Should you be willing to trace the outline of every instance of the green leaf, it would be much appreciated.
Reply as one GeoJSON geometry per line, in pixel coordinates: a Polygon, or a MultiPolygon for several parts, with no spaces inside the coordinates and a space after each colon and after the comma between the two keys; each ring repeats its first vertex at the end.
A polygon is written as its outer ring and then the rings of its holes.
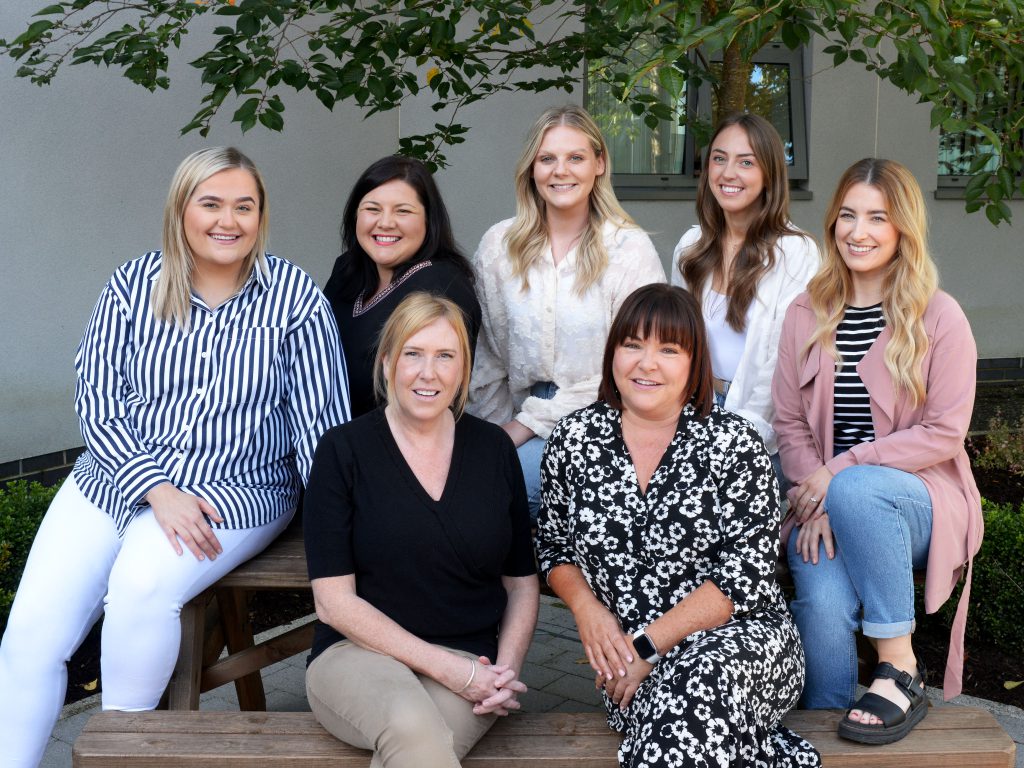
{"type": "Polygon", "coordinates": [[[268,110],[259,114],[259,122],[267,128],[276,131],[281,131],[284,126],[284,122],[279,112],[268,110]]]}
{"type": "Polygon", "coordinates": [[[33,16],[40,16],[60,14],[64,13],[64,7],[59,4],[53,4],[45,7],[39,11],[33,14],[33,16]]]}
{"type": "Polygon", "coordinates": [[[48,20],[41,20],[32,23],[24,33],[15,38],[11,45],[14,46],[35,42],[41,35],[54,27],[54,23],[48,20]]]}

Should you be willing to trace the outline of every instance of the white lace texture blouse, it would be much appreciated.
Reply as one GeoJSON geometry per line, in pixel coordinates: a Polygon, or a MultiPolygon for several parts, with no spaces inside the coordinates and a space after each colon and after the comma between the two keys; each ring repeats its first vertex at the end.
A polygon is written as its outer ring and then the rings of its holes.
{"type": "Polygon", "coordinates": [[[604,345],[613,319],[624,299],[636,288],[655,282],[666,283],[666,274],[650,239],[642,230],[605,223],[603,234],[610,261],[602,277],[581,297],[575,290],[577,255],[574,247],[556,268],[550,251],[529,273],[529,289],[521,291],[521,280],[514,276],[503,238],[513,219],[497,223],[484,234],[473,260],[477,276],[477,290],[483,316],[472,377],[469,412],[500,425],[514,418],[545,440],[559,419],[597,399],[604,345]],[[551,400],[529,396],[530,387],[537,382],[553,382],[559,390],[551,400]]]}

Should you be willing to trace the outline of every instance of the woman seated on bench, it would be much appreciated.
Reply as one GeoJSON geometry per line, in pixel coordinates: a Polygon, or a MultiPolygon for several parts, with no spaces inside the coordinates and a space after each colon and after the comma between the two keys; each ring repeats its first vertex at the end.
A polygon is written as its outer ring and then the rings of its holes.
{"type": "MultiPolygon", "coordinates": [[[[787,534],[789,567],[797,590],[792,607],[807,654],[807,683],[802,702],[809,708],[852,708],[839,724],[839,736],[866,743],[888,743],[904,737],[925,715],[924,670],[913,650],[914,606],[913,569],[927,567],[925,610],[933,613],[949,596],[963,567],[979,549],[982,531],[980,500],[964,448],[974,400],[976,348],[967,319],[956,301],[938,289],[936,271],[926,245],[926,206],[915,178],[898,162],[869,158],[852,165],[842,177],[828,209],[823,268],[791,305],[783,325],[773,391],[784,474],[797,484],[788,492],[795,527],[787,534]],[[853,705],[858,675],[854,633],[859,629],[876,645],[879,661],[869,692],[853,705]]],[[[971,569],[956,615],[944,694],[948,699],[960,692],[962,646],[971,569]]]]}
{"type": "Polygon", "coordinates": [[[78,351],[76,404],[87,449],[51,504],[34,541],[0,649],[0,763],[21,768],[37,766],[63,704],[67,680],[66,662],[103,612],[101,665],[104,709],[135,711],[155,708],[174,669],[180,642],[181,605],[267,546],[286,527],[293,513],[319,437],[329,427],[348,419],[344,365],[331,308],[310,277],[292,264],[264,253],[268,228],[264,182],[249,158],[232,148],[210,148],[189,155],[176,171],[164,211],[163,248],[122,265],[104,288],[78,351]]]}
{"type": "Polygon", "coordinates": [[[622,766],[731,765],[820,766],[817,750],[779,723],[796,701],[803,683],[804,663],[799,637],[774,576],[779,530],[779,510],[775,476],[763,442],[751,423],[714,405],[711,362],[700,307],[692,295],[677,287],[649,284],[628,296],[614,319],[604,353],[599,401],[560,420],[549,438],[542,463],[542,502],[538,533],[538,558],[551,586],[573,611],[588,658],[603,692],[610,727],[625,734],[618,756],[622,766]]]}
{"type": "Polygon", "coordinates": [[[384,325],[374,368],[376,389],[387,404],[326,434],[318,447],[304,505],[304,527],[309,571],[319,619],[306,680],[310,708],[325,728],[344,742],[376,751],[373,766],[454,767],[499,716],[519,707],[516,696],[527,689],[519,678],[537,617],[538,591],[523,478],[513,442],[501,428],[464,413],[470,374],[470,347],[463,313],[452,301],[417,291],[404,299],[384,325]]]}

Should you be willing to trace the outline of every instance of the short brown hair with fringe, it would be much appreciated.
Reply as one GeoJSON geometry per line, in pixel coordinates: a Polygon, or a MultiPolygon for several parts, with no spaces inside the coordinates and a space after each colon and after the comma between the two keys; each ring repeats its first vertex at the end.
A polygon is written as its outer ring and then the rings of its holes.
{"type": "Polygon", "coordinates": [[[621,412],[624,407],[613,377],[613,360],[616,350],[629,338],[647,338],[654,336],[663,342],[679,345],[691,358],[689,379],[684,388],[681,406],[691,402],[701,417],[706,417],[711,411],[714,401],[713,383],[710,353],[701,310],[695,298],[683,288],[662,284],[651,284],[637,289],[627,296],[613,321],[604,351],[599,398],[621,412]]]}

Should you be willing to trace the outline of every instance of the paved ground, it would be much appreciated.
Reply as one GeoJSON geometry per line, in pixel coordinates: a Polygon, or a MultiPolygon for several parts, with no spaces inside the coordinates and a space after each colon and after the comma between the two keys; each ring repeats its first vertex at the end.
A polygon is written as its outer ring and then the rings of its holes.
{"type": "MultiPolygon", "coordinates": [[[[599,698],[593,686],[593,675],[586,662],[570,612],[555,599],[542,596],[538,625],[524,677],[530,691],[521,698],[524,710],[532,712],[563,711],[602,711],[599,698]]],[[[265,669],[263,677],[269,711],[309,711],[304,691],[305,653],[265,669]]],[[[100,707],[97,696],[66,706],[42,763],[42,768],[71,768],[71,745],[89,718],[100,707]]],[[[992,711],[1017,744],[1016,768],[1024,768],[1024,710],[962,695],[953,704],[980,706],[992,711]]],[[[231,684],[202,695],[201,710],[237,710],[237,701],[231,684]]],[[[930,688],[929,693],[937,706],[942,705],[941,692],[930,688]]],[[[284,631],[289,627],[282,627],[272,634],[284,631]]]]}

